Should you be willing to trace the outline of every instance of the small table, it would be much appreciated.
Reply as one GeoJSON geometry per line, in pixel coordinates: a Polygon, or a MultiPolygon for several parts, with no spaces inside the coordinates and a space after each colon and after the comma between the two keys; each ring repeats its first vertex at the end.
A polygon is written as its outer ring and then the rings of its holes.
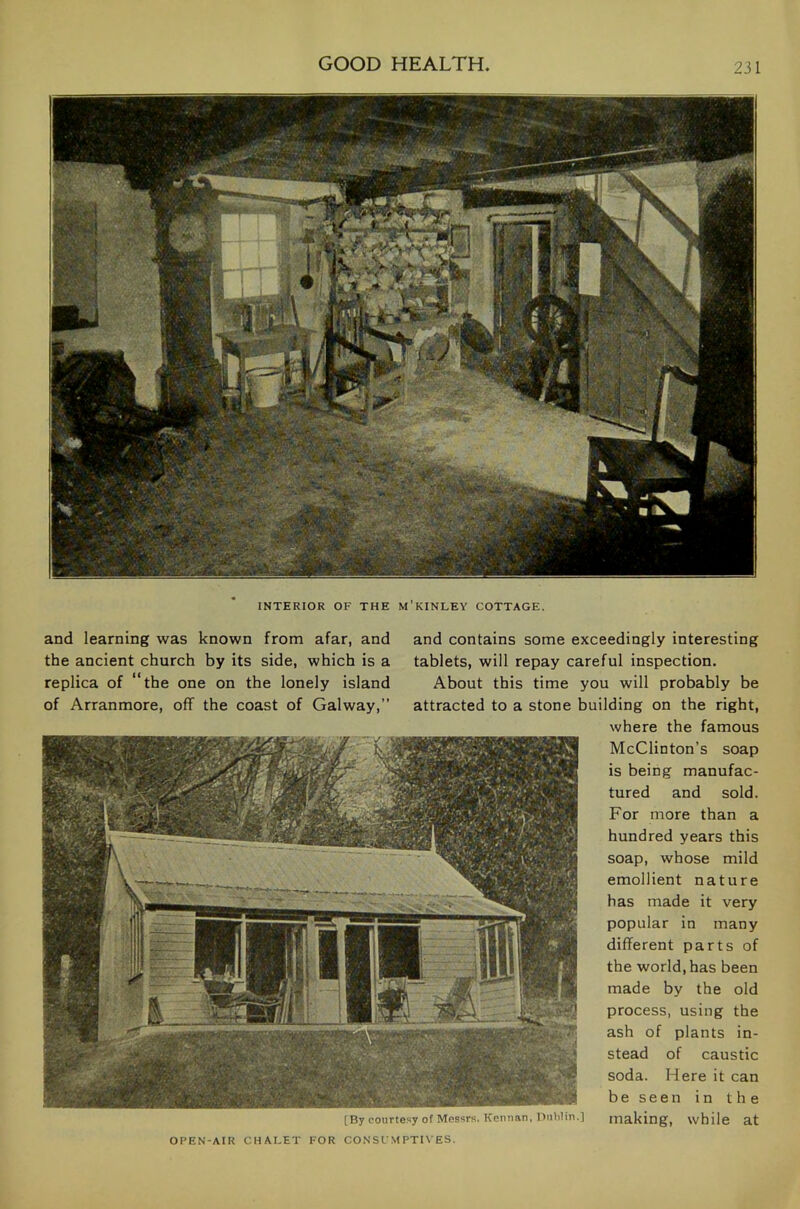
{"type": "Polygon", "coordinates": [[[237,329],[227,330],[220,333],[223,364],[223,388],[232,389],[229,381],[228,354],[237,357],[239,362],[239,394],[242,411],[246,404],[246,365],[248,358],[280,353],[284,355],[284,365],[288,366],[290,353],[295,350],[301,353],[305,402],[310,405],[311,391],[310,354],[311,330],[294,325],[281,324],[263,332],[253,333],[237,329]]]}
{"type": "Polygon", "coordinates": [[[396,320],[388,320],[370,325],[375,330],[382,330],[387,333],[400,335],[411,341],[406,350],[409,366],[409,377],[413,377],[417,371],[420,359],[420,350],[427,339],[438,334],[444,335],[448,338],[449,346],[440,364],[458,372],[461,366],[460,346],[461,316],[447,313],[442,313],[426,319],[396,320]]]}

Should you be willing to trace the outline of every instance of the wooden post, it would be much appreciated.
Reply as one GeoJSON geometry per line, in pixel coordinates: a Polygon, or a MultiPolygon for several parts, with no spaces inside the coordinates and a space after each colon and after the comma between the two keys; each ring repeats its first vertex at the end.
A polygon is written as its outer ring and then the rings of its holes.
{"type": "MultiPolygon", "coordinates": [[[[372,978],[375,988],[376,999],[374,1007],[377,1013],[377,993],[382,989],[380,985],[381,980],[380,959],[379,932],[379,927],[377,918],[375,918],[372,923],[371,927],[373,948],[372,950],[373,958],[372,978]]],[[[373,1017],[377,1021],[377,1014],[373,1017]]]]}
{"type": "Polygon", "coordinates": [[[347,978],[345,937],[347,925],[349,921],[346,917],[338,917],[334,919],[337,935],[338,989],[339,993],[339,1017],[340,1023],[347,1023],[347,993],[346,982],[347,978]]]}
{"type": "Polygon", "coordinates": [[[62,955],[60,961],[59,997],[59,1001],[62,1007],[67,1007],[69,998],[72,966],[72,958],[68,955],[62,955]]]}
{"type": "Polygon", "coordinates": [[[481,1020],[481,955],[482,931],[479,925],[479,921],[476,920],[473,925],[474,929],[475,975],[474,985],[475,989],[475,1009],[476,1017],[481,1020]]]}
{"type": "Polygon", "coordinates": [[[316,1023],[318,1014],[319,969],[318,936],[315,917],[311,914],[306,920],[306,959],[307,987],[306,998],[307,1008],[306,1023],[316,1023]]]}
{"type": "Polygon", "coordinates": [[[519,921],[515,920],[512,925],[512,950],[514,954],[515,968],[515,1006],[517,1018],[522,1016],[522,961],[521,938],[519,921]]]}

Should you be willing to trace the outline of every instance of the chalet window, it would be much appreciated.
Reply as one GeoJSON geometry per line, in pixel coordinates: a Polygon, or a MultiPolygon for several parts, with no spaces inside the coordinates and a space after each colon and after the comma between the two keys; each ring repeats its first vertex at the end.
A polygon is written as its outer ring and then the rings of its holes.
{"type": "Polygon", "coordinates": [[[129,893],[128,943],[128,979],[134,979],[143,973],[144,923],[144,911],[136,898],[129,893]]]}
{"type": "Polygon", "coordinates": [[[223,211],[221,215],[221,260],[223,295],[226,301],[274,297],[280,294],[280,259],[279,255],[280,223],[277,213],[265,210],[249,211],[223,211]]]}
{"type": "Polygon", "coordinates": [[[379,971],[379,978],[405,977],[411,980],[420,980],[421,976],[419,925],[378,925],[379,971]]]}
{"type": "Polygon", "coordinates": [[[238,920],[197,917],[195,925],[195,952],[194,969],[196,977],[202,977],[204,971],[210,969],[215,977],[223,977],[227,970],[235,977],[239,978],[241,970],[241,925],[238,920]]]}
{"type": "Polygon", "coordinates": [[[513,925],[509,923],[497,923],[480,928],[479,934],[480,964],[480,976],[482,981],[511,977],[514,972],[514,945],[515,941],[513,925]]]}
{"type": "Polygon", "coordinates": [[[338,955],[337,932],[332,929],[318,929],[319,979],[338,979],[338,955]]]}

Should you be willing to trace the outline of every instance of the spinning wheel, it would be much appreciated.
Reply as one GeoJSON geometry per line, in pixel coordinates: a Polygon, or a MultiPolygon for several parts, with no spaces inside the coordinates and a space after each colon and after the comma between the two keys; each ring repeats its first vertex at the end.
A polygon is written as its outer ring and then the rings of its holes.
{"type": "Polygon", "coordinates": [[[530,367],[534,385],[534,393],[538,392],[538,398],[541,403],[556,396],[560,369],[576,352],[577,315],[569,305],[557,296],[549,294],[535,296],[525,307],[523,313],[523,324],[532,341],[530,367]]]}

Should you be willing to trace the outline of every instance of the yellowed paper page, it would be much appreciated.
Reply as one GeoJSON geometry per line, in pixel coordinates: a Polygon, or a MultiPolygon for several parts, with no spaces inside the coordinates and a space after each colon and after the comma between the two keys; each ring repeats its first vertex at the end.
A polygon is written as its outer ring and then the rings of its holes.
{"type": "Polygon", "coordinates": [[[797,17],[781,4],[423,6],[130,4],[27,7],[10,2],[2,23],[3,466],[3,1127],[0,1160],[9,1205],[192,1205],[207,1198],[304,1207],[361,1204],[781,1207],[797,1203],[796,737],[798,576],[794,537],[798,311],[797,17]],[[659,504],[620,517],[600,490],[586,512],[589,441],[648,440],[663,364],[677,365],[653,440],[692,438],[677,475],[710,444],[700,546],[686,546],[683,510],[665,550],[630,534],[666,516],[659,504]],[[756,462],[745,338],[726,408],[703,406],[703,370],[739,324],[756,337],[756,462]],[[337,379],[330,298],[363,314],[356,377],[337,379]],[[371,373],[396,396],[385,412],[358,391],[371,373]],[[747,251],[748,208],[755,200],[755,262],[747,251]]]}

